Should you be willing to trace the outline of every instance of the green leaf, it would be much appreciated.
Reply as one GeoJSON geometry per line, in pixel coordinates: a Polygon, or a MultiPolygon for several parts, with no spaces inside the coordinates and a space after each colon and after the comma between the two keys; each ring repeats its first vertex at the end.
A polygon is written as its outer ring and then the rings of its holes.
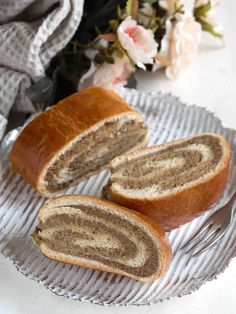
{"type": "Polygon", "coordinates": [[[127,15],[131,16],[132,6],[132,0],[128,0],[126,4],[126,9],[125,7],[127,15]]]}
{"type": "Polygon", "coordinates": [[[198,7],[194,9],[194,16],[198,18],[199,17],[205,16],[207,12],[211,9],[211,5],[210,1],[207,1],[209,2],[204,5],[198,7]]]}
{"type": "Polygon", "coordinates": [[[125,52],[121,46],[119,42],[120,41],[116,41],[113,45],[114,52],[116,52],[116,53],[119,58],[123,58],[125,54],[125,52]]]}
{"type": "Polygon", "coordinates": [[[153,4],[158,2],[158,0],[148,0],[144,1],[152,5],[153,4]]]}
{"type": "Polygon", "coordinates": [[[112,56],[115,51],[116,50],[114,46],[109,46],[107,49],[107,55],[111,56],[111,54],[112,56]]]}
{"type": "Polygon", "coordinates": [[[94,62],[98,64],[103,64],[101,63],[105,62],[105,56],[102,56],[102,55],[98,53],[99,54],[96,54],[94,58],[94,62]]]}
{"type": "Polygon", "coordinates": [[[114,30],[116,30],[118,27],[118,21],[113,19],[114,20],[110,20],[109,22],[109,26],[114,30]]]}
{"type": "Polygon", "coordinates": [[[116,53],[119,58],[123,58],[125,54],[124,50],[122,48],[118,47],[116,51],[116,53]]]}
{"type": "Polygon", "coordinates": [[[214,30],[213,26],[206,22],[201,19],[196,20],[201,24],[202,30],[207,32],[214,36],[219,38],[223,38],[223,35],[219,33],[214,30]]]}
{"type": "Polygon", "coordinates": [[[110,56],[106,56],[105,61],[110,64],[114,64],[115,63],[114,59],[110,56]]]}
{"type": "Polygon", "coordinates": [[[117,9],[117,15],[121,20],[122,18],[122,11],[120,6],[118,4],[117,9]]]}
{"type": "Polygon", "coordinates": [[[153,33],[155,33],[159,27],[158,23],[157,25],[156,23],[151,29],[153,33]]]}
{"type": "Polygon", "coordinates": [[[139,4],[138,0],[128,0],[126,4],[126,12],[128,16],[130,16],[135,19],[137,15],[139,4]]]}

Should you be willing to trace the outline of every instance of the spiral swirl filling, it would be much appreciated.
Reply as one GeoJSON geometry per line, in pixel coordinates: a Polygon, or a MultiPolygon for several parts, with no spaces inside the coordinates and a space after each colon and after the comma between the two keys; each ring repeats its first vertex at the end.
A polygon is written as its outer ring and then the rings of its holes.
{"type": "Polygon", "coordinates": [[[205,135],[186,140],[185,142],[173,144],[156,151],[143,155],[141,154],[129,160],[123,162],[113,169],[109,185],[114,184],[119,188],[125,189],[127,193],[133,193],[134,190],[140,190],[147,194],[149,193],[162,194],[176,188],[182,187],[214,171],[221,161],[223,154],[223,148],[218,138],[209,135],[205,135]]]}
{"type": "Polygon", "coordinates": [[[33,236],[34,240],[38,243],[43,244],[52,251],[65,254],[74,257],[78,257],[91,261],[99,262],[110,267],[116,268],[131,274],[144,277],[148,277],[158,271],[160,255],[158,244],[144,229],[144,227],[132,222],[132,219],[119,216],[111,212],[104,211],[95,206],[73,205],[66,205],[56,208],[62,211],[52,215],[38,226],[33,236]]]}
{"type": "Polygon", "coordinates": [[[102,168],[103,168],[115,157],[125,152],[135,146],[144,141],[147,133],[147,127],[142,121],[130,119],[124,121],[118,120],[107,122],[97,130],[88,134],[77,141],[57,158],[48,169],[44,178],[44,183],[48,191],[53,193],[66,188],[72,185],[81,178],[85,178],[89,173],[95,173],[102,168]]]}

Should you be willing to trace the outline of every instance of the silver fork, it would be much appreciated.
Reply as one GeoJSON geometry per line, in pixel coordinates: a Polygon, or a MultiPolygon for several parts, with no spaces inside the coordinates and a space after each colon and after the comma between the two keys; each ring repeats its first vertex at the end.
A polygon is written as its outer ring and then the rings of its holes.
{"type": "Polygon", "coordinates": [[[231,177],[231,188],[228,194],[230,195],[229,199],[225,205],[221,207],[213,214],[209,217],[203,225],[180,249],[186,249],[184,253],[194,252],[193,256],[199,255],[213,246],[222,238],[229,228],[231,224],[236,206],[234,203],[236,196],[235,186],[232,185],[232,181],[235,182],[236,176],[236,166],[231,177]]]}

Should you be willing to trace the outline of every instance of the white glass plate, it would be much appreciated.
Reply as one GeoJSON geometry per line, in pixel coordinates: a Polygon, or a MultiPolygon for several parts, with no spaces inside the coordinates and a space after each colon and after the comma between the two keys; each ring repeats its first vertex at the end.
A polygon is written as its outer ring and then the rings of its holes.
{"type": "MultiPolygon", "coordinates": [[[[173,231],[168,235],[173,251],[173,258],[169,269],[163,277],[150,285],[139,282],[127,277],[88,269],[54,261],[42,255],[39,249],[35,246],[30,237],[37,223],[37,212],[45,200],[18,175],[11,172],[7,160],[7,152],[11,143],[17,134],[17,129],[10,136],[6,136],[2,144],[2,156],[0,163],[2,174],[2,181],[0,185],[0,251],[13,262],[17,269],[26,276],[39,282],[56,294],[77,300],[88,300],[94,303],[105,305],[111,304],[116,305],[125,305],[130,304],[137,305],[152,304],[176,296],[188,294],[200,287],[205,282],[214,278],[225,269],[232,257],[236,256],[236,214],[230,228],[226,234],[217,244],[214,248],[197,257],[193,257],[178,248],[192,235],[217,208],[216,206],[191,222],[173,231]]],[[[144,114],[144,117],[150,128],[149,137],[149,145],[159,144],[164,142],[202,132],[212,132],[222,134],[229,141],[232,150],[231,171],[235,165],[236,151],[236,131],[229,129],[223,128],[219,119],[203,108],[185,105],[177,98],[169,94],[149,93],[143,93],[132,90],[122,89],[120,92],[129,103],[144,114]]],[[[103,171],[97,175],[92,177],[69,190],[66,194],[73,193],[95,195],[100,195],[101,190],[108,178],[108,171],[103,171]]],[[[227,191],[233,183],[236,188],[236,183],[229,178],[225,193],[218,206],[224,203],[228,197],[227,191]]]]}

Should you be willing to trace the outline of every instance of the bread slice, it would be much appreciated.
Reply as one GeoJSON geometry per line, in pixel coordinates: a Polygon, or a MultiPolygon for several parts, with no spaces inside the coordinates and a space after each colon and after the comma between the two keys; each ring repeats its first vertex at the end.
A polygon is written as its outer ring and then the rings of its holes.
{"type": "Polygon", "coordinates": [[[10,159],[13,169],[20,174],[45,197],[51,197],[97,172],[108,165],[111,159],[127,151],[145,144],[147,139],[147,126],[142,120],[142,116],[131,108],[117,93],[98,87],[93,87],[74,94],[63,100],[53,107],[34,118],[32,122],[25,127],[14,144],[10,155],[10,159]]]}
{"type": "Polygon", "coordinates": [[[109,182],[104,189],[104,195],[107,199],[127,207],[135,209],[149,216],[163,226],[165,230],[171,230],[191,220],[216,202],[223,193],[227,179],[230,156],[230,148],[228,143],[222,136],[214,134],[200,134],[192,137],[171,142],[159,146],[144,148],[124,155],[116,158],[111,162],[110,169],[111,173],[109,182]]]}
{"type": "Polygon", "coordinates": [[[170,247],[166,240],[162,228],[157,225],[148,218],[136,212],[97,198],[79,195],[67,195],[54,198],[47,201],[39,212],[38,217],[40,222],[33,235],[33,239],[40,248],[43,254],[50,258],[60,261],[72,264],[128,276],[144,282],[151,282],[162,275],[167,268],[170,260],[170,247]]]}

